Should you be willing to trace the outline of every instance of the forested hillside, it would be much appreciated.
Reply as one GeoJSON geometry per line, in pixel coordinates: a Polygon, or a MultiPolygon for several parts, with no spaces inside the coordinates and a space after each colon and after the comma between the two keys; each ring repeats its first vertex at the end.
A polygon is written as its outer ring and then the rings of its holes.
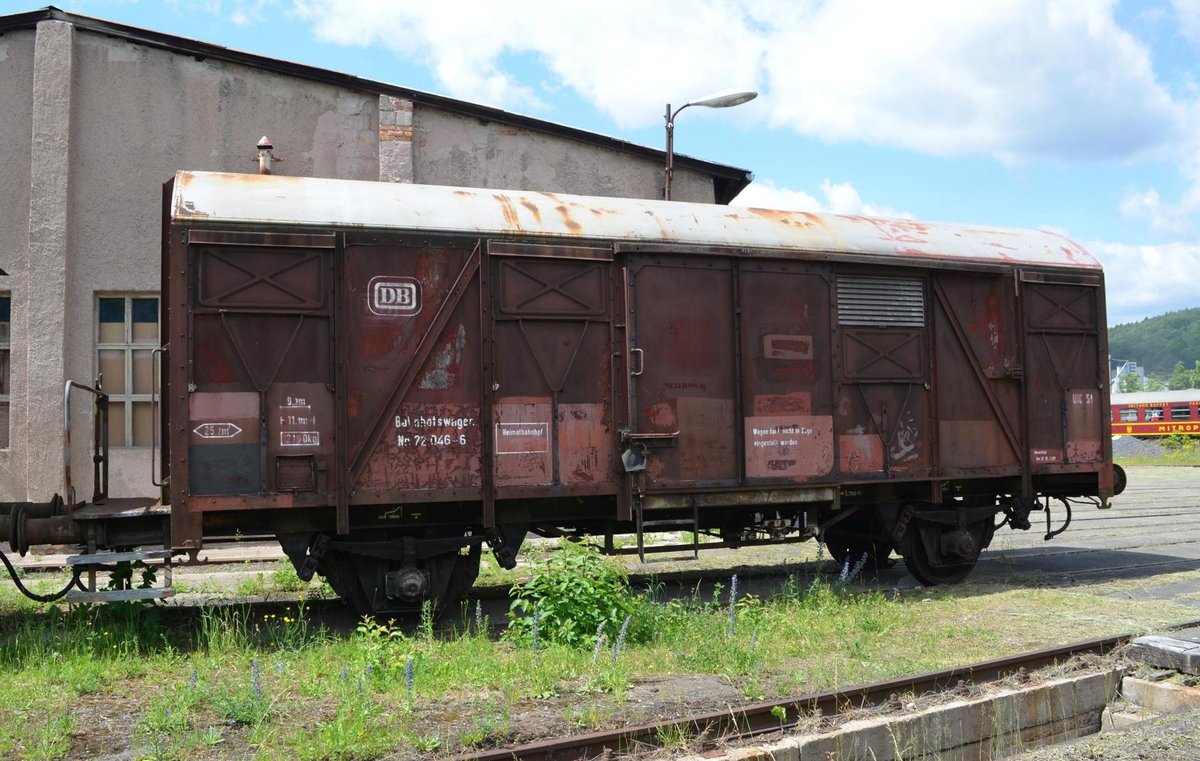
{"type": "Polygon", "coordinates": [[[1135,361],[1151,374],[1165,379],[1171,375],[1177,363],[1181,362],[1190,370],[1200,358],[1200,308],[1193,308],[1144,319],[1138,322],[1112,326],[1109,331],[1109,354],[1115,359],[1135,361]]]}

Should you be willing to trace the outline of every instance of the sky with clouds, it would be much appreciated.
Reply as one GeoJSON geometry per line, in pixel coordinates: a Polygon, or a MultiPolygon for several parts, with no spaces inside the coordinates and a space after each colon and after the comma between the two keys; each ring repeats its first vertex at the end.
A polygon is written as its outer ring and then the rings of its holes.
{"type": "MultiPolygon", "coordinates": [[[[376,0],[57,0],[65,10],[465,99],[661,148],[664,107],[730,88],[758,90],[760,98],[733,109],[691,108],[678,118],[675,147],[679,152],[752,170],[756,179],[735,204],[1053,229],[1088,247],[1106,266],[1110,325],[1200,304],[1200,0],[923,0],[914,4],[880,0],[624,0],[566,2],[562,0],[405,2],[376,0]]],[[[35,7],[5,0],[6,13],[35,7]]]]}

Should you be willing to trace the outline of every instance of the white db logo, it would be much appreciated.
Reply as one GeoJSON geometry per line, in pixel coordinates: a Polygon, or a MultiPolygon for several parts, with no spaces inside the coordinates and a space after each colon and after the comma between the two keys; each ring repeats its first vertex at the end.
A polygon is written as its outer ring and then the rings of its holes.
{"type": "Polygon", "coordinates": [[[368,307],[373,314],[381,316],[415,316],[420,310],[420,284],[415,278],[378,276],[369,281],[369,294],[368,307]]]}

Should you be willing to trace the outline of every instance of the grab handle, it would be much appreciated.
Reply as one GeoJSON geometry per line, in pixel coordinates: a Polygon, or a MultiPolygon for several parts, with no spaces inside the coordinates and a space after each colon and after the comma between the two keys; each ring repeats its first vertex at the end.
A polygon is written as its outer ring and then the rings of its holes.
{"type": "Polygon", "coordinates": [[[645,365],[644,352],[642,348],[633,348],[629,350],[631,357],[635,352],[638,356],[638,368],[636,371],[630,370],[630,375],[635,377],[643,374],[645,365]]]}
{"type": "Polygon", "coordinates": [[[151,454],[152,484],[157,487],[166,486],[169,482],[169,474],[160,481],[158,477],[159,470],[155,465],[159,458],[155,455],[159,453],[159,443],[158,439],[160,430],[157,413],[159,405],[159,392],[161,380],[161,365],[165,351],[161,346],[151,351],[154,374],[153,385],[151,389],[151,416],[152,438],[151,454]]]}

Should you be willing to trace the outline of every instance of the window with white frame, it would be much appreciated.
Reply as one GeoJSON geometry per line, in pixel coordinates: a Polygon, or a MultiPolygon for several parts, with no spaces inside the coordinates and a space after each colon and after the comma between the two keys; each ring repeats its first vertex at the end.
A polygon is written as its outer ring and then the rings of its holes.
{"type": "Polygon", "coordinates": [[[10,447],[10,367],[11,345],[10,340],[11,296],[6,293],[0,295],[0,448],[10,447]]]}
{"type": "Polygon", "coordinates": [[[154,420],[151,401],[154,391],[153,350],[159,346],[159,298],[155,296],[133,295],[104,295],[97,298],[97,362],[103,390],[109,395],[109,444],[114,447],[147,446],[152,445],[154,420]]]}

